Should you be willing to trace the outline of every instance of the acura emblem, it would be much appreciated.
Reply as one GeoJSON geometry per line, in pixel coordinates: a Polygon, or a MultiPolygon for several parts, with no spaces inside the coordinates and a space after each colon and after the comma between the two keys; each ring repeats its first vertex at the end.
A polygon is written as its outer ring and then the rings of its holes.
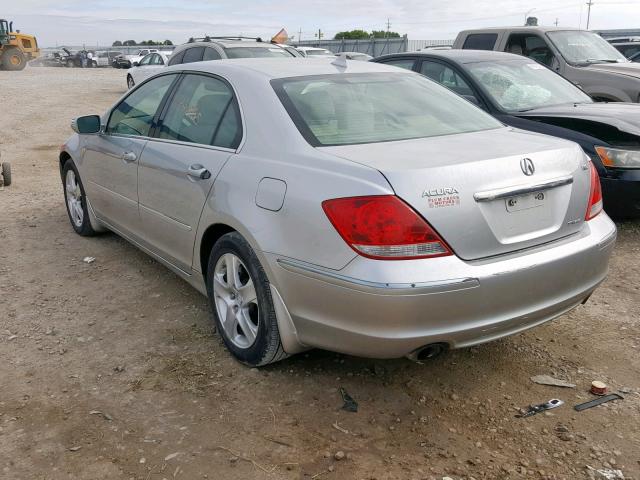
{"type": "Polygon", "coordinates": [[[521,169],[523,173],[527,176],[532,176],[535,172],[535,168],[534,164],[532,160],[528,158],[523,158],[520,162],[521,169]]]}

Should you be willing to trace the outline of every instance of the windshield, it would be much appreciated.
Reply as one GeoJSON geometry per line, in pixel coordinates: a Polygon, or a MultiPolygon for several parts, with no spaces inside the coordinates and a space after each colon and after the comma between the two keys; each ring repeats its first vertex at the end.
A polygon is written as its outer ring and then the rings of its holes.
{"type": "Polygon", "coordinates": [[[231,47],[223,48],[228,58],[232,59],[237,58],[250,58],[273,57],[291,57],[291,54],[279,47],[275,46],[271,47],[231,47]]]}
{"type": "Polygon", "coordinates": [[[561,77],[542,65],[529,61],[522,61],[518,59],[513,61],[472,63],[467,65],[468,71],[484,88],[491,98],[506,111],[522,111],[547,106],[568,103],[592,103],[590,97],[568,81],[561,77]]]}
{"type": "Polygon", "coordinates": [[[318,49],[316,50],[306,50],[305,52],[308,56],[321,55],[329,55],[333,56],[334,54],[331,52],[327,50],[323,49],[318,49]]]}
{"type": "Polygon", "coordinates": [[[586,31],[555,31],[546,33],[553,43],[567,61],[574,64],[606,63],[611,62],[627,62],[626,58],[604,39],[595,33],[586,31]]]}
{"type": "Polygon", "coordinates": [[[484,112],[442,86],[416,74],[400,72],[395,73],[342,74],[272,80],[275,89],[290,115],[305,138],[314,146],[344,145],[380,142],[445,135],[500,128],[502,124],[484,112]]]}

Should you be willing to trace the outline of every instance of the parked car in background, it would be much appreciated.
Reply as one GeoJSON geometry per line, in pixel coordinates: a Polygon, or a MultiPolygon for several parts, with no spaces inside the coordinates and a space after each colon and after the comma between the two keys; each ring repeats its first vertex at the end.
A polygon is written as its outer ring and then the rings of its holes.
{"type": "Polygon", "coordinates": [[[131,88],[162,69],[168,65],[170,56],[163,52],[155,52],[147,55],[140,60],[140,62],[134,62],[133,66],[127,72],[127,76],[126,76],[128,88],[131,88]]]}
{"type": "Polygon", "coordinates": [[[312,47],[298,46],[297,49],[300,52],[306,57],[334,58],[336,54],[324,48],[312,47]]]}
{"type": "Polygon", "coordinates": [[[72,51],[65,47],[62,47],[63,53],[60,58],[60,62],[65,66],[69,68],[83,68],[83,53],[85,56],[85,66],[88,68],[96,67],[97,63],[93,59],[95,52],[90,50],[72,51]],[[88,58],[89,54],[90,53],[92,58],[88,58]]]}
{"type": "Polygon", "coordinates": [[[454,43],[454,49],[495,50],[527,56],[547,66],[580,87],[596,101],[635,102],[640,101],[640,66],[630,62],[608,42],[595,33],[588,31],[555,27],[535,27],[513,27],[467,30],[459,33],[454,43]]]}
{"type": "Polygon", "coordinates": [[[339,69],[329,60],[243,58],[170,67],[134,88],[105,114],[81,117],[72,123],[76,133],[62,145],[59,161],[69,219],[76,233],[87,236],[107,228],[127,238],[209,297],[218,331],[230,352],[245,365],[260,366],[313,347],[363,356],[428,358],[448,348],[466,347],[504,337],[544,323],[585,302],[606,276],[617,228],[603,211],[598,173],[579,146],[573,142],[509,128],[449,90],[417,74],[370,62],[351,62],[339,69]]]}
{"type": "Polygon", "coordinates": [[[96,51],[93,60],[95,62],[95,66],[100,67],[109,67],[113,65],[113,63],[119,55],[122,55],[122,52],[116,51],[96,51]]]}
{"type": "Polygon", "coordinates": [[[276,45],[284,49],[292,55],[292,56],[297,57],[303,57],[302,53],[299,52],[294,46],[285,44],[273,43],[272,41],[272,44],[276,45]]]}
{"type": "Polygon", "coordinates": [[[344,56],[349,60],[369,61],[373,58],[372,56],[365,53],[357,52],[342,52],[339,54],[344,56]]]}
{"type": "Polygon", "coordinates": [[[546,67],[525,57],[500,52],[465,50],[449,50],[387,55],[373,61],[406,68],[422,74],[452,90],[486,111],[502,122],[513,127],[563,138],[578,143],[589,156],[598,171],[602,184],[605,208],[608,214],[618,217],[640,217],[640,105],[629,103],[596,103],[579,88],[546,67]]]}
{"type": "Polygon", "coordinates": [[[115,68],[119,68],[128,69],[132,67],[134,62],[139,62],[142,58],[150,53],[156,53],[160,50],[156,49],[147,48],[138,50],[135,54],[124,54],[117,56],[114,65],[115,68]]]}
{"type": "Polygon", "coordinates": [[[620,37],[616,38],[610,38],[606,40],[613,45],[616,49],[622,53],[625,57],[630,58],[640,52],[640,37],[620,37]]]}
{"type": "Polygon", "coordinates": [[[640,52],[639,52],[628,59],[631,61],[637,63],[640,62],[640,52]]]}
{"type": "Polygon", "coordinates": [[[170,66],[174,65],[213,60],[247,58],[293,58],[295,55],[284,48],[278,45],[262,41],[258,38],[238,37],[205,37],[203,38],[195,39],[185,44],[178,46],[174,51],[169,62],[170,66]]]}

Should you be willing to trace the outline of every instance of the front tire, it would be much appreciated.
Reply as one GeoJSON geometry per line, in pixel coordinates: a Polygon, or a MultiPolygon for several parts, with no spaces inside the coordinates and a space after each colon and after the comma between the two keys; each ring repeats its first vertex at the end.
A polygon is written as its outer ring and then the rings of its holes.
{"type": "Polygon", "coordinates": [[[23,52],[19,48],[15,47],[6,48],[2,55],[2,66],[4,70],[11,71],[18,71],[23,70],[26,66],[26,58],[23,52]]]}
{"type": "Polygon", "coordinates": [[[77,169],[72,159],[67,161],[64,165],[62,173],[65,201],[70,222],[76,233],[82,236],[94,236],[97,234],[91,225],[86,199],[85,191],[77,169]]]}
{"type": "Polygon", "coordinates": [[[135,83],[131,75],[128,75],[127,78],[127,85],[129,89],[132,89],[135,85],[135,83]]]}
{"type": "Polygon", "coordinates": [[[238,361],[253,367],[262,366],[282,360],[288,356],[282,346],[269,281],[254,251],[245,239],[238,232],[232,232],[221,237],[213,246],[209,259],[207,273],[207,291],[216,326],[227,348],[238,361]]]}
{"type": "Polygon", "coordinates": [[[12,182],[11,169],[11,165],[6,162],[1,165],[2,170],[3,184],[5,186],[10,186],[12,182]]]}

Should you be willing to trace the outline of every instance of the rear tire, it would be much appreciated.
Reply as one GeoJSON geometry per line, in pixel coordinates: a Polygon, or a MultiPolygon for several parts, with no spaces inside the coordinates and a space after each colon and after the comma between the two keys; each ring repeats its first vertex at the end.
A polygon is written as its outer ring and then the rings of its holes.
{"type": "Polygon", "coordinates": [[[19,48],[15,47],[9,47],[4,50],[2,57],[2,66],[4,70],[11,71],[18,71],[23,70],[26,66],[27,61],[25,55],[19,48]]]}
{"type": "Polygon", "coordinates": [[[289,356],[283,349],[280,336],[268,278],[255,253],[246,240],[238,232],[231,232],[221,237],[213,246],[208,263],[206,286],[214,319],[218,330],[227,348],[238,361],[253,367],[262,366],[285,359],[289,356]]]}
{"type": "Polygon", "coordinates": [[[10,164],[5,162],[6,163],[2,163],[2,172],[3,182],[4,186],[10,186],[12,182],[11,170],[11,166],[10,164]]]}
{"type": "Polygon", "coordinates": [[[65,202],[70,222],[76,233],[82,236],[94,236],[98,234],[91,226],[84,188],[77,169],[72,159],[68,159],[64,165],[62,174],[65,202]]]}

